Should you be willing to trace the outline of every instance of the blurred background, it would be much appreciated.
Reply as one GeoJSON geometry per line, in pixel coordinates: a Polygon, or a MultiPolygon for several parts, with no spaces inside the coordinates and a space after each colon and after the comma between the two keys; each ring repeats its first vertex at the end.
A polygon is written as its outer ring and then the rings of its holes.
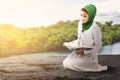
{"type": "Polygon", "coordinates": [[[119,0],[4,0],[0,0],[0,57],[4,57],[14,55],[38,53],[43,56],[44,55],[56,55],[63,56],[67,55],[71,53],[68,49],[63,46],[63,43],[67,41],[71,41],[77,39],[77,30],[78,22],[80,19],[80,12],[81,8],[88,4],[94,4],[97,8],[97,13],[95,19],[95,20],[97,24],[101,29],[102,35],[102,46],[103,46],[99,52],[98,51],[98,55],[119,55],[120,53],[120,10],[119,0]]]}

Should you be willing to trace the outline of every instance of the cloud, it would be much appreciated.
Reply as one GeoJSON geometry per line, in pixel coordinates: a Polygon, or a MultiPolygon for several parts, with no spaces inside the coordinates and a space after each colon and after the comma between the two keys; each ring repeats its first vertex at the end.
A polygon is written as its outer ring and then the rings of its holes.
{"type": "Polygon", "coordinates": [[[120,23],[120,15],[119,17],[120,11],[120,4],[119,6],[120,1],[118,0],[106,0],[108,1],[100,2],[102,3],[96,2],[95,4],[97,8],[97,11],[96,20],[101,22],[110,21],[111,20],[115,23],[120,23]]]}
{"type": "Polygon", "coordinates": [[[120,24],[120,14],[119,16],[120,12],[116,12],[118,13],[98,13],[96,17],[96,20],[100,22],[104,22],[103,23],[106,21],[113,21],[113,23],[117,23],[120,24]]]}
{"type": "Polygon", "coordinates": [[[118,0],[107,0],[107,1],[100,3],[97,2],[96,5],[98,9],[98,12],[104,12],[109,13],[116,12],[120,12],[120,3],[119,5],[120,1],[118,0]]]}

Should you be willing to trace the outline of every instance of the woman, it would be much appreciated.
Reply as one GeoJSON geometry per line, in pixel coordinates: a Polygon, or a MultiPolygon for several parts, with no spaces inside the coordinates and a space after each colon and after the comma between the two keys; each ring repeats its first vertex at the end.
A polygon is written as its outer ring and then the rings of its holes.
{"type": "MultiPolygon", "coordinates": [[[[72,41],[72,43],[76,43],[80,46],[82,47],[83,46],[89,46],[93,48],[94,49],[87,50],[83,48],[80,48],[80,49],[76,51],[77,50],[73,50],[73,52],[69,55],[68,56],[63,62],[63,65],[65,69],[69,69],[77,71],[88,71],[95,72],[107,70],[107,66],[103,66],[99,64],[98,63],[98,58],[97,53],[101,47],[101,38],[102,38],[100,29],[96,24],[94,21],[94,18],[96,14],[96,7],[94,5],[90,4],[88,5],[87,5],[83,8],[81,10],[81,21],[79,21],[78,28],[78,39],[74,41],[72,41]]],[[[69,41],[68,43],[70,43],[69,41]]]]}

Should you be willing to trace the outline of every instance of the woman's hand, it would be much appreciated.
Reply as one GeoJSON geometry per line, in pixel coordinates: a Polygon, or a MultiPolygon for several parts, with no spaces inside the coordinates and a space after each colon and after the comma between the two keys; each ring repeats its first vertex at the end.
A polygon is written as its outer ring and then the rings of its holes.
{"type": "Polygon", "coordinates": [[[81,49],[77,50],[77,53],[83,55],[84,53],[84,48],[79,48],[81,49]]]}

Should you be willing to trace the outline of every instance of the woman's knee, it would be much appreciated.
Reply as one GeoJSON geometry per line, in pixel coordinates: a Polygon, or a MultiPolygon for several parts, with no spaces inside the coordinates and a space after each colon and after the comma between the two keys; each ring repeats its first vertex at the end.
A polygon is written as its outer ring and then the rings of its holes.
{"type": "Polygon", "coordinates": [[[63,62],[63,66],[66,66],[67,63],[65,59],[63,62]]]}

